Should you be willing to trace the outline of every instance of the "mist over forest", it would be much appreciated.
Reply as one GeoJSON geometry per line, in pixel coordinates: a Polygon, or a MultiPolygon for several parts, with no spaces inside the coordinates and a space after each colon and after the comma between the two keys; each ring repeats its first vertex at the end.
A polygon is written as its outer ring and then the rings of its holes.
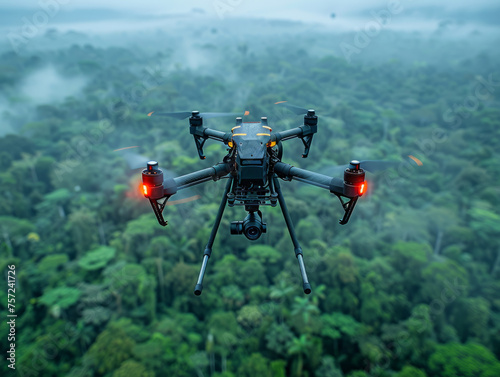
{"type": "MultiPolygon", "coordinates": [[[[154,0],[139,2],[72,2],[48,0],[32,5],[0,6],[0,269],[7,282],[9,266],[15,266],[15,364],[2,356],[1,376],[282,377],[495,377],[500,376],[500,54],[499,6],[494,1],[460,2],[362,1],[355,3],[215,0],[168,4],[154,0]],[[313,293],[305,296],[292,242],[279,207],[260,206],[268,230],[257,242],[230,233],[230,222],[245,218],[244,207],[226,208],[214,245],[201,296],[192,295],[202,257],[226,183],[209,181],[174,195],[164,212],[169,226],[161,227],[141,191],[141,172],[148,160],[153,160],[175,177],[218,164],[228,152],[228,146],[209,139],[204,147],[206,160],[200,160],[186,120],[148,116],[153,111],[249,112],[243,121],[254,122],[266,115],[274,132],[301,126],[305,119],[274,103],[283,102],[316,110],[319,125],[307,159],[301,157],[305,146],[297,139],[283,142],[283,162],[333,177],[342,177],[342,166],[353,160],[393,160],[393,168],[367,176],[368,190],[360,199],[347,226],[338,223],[344,212],[337,198],[326,190],[293,180],[280,182],[303,252],[313,293]]],[[[0,351],[3,356],[12,354],[11,327],[3,320],[0,326],[0,351]]],[[[229,133],[235,123],[234,117],[205,119],[203,125],[229,133]]],[[[0,290],[0,312],[8,314],[9,293],[7,284],[0,290]]]]}

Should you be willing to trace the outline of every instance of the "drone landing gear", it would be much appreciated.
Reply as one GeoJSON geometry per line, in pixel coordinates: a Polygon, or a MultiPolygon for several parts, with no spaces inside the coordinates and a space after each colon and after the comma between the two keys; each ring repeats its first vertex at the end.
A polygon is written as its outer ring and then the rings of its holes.
{"type": "Polygon", "coordinates": [[[308,279],[303,259],[302,249],[297,239],[292,221],[285,202],[279,183],[278,179],[279,178],[275,177],[273,178],[275,189],[278,195],[278,199],[284,218],[294,246],[296,256],[298,261],[301,274],[303,282],[303,289],[305,294],[311,294],[311,286],[308,279]]]}
{"type": "Polygon", "coordinates": [[[223,214],[227,201],[227,195],[230,190],[234,177],[230,176],[226,185],[222,200],[210,235],[209,239],[204,251],[203,259],[202,264],[197,282],[195,287],[194,294],[198,296],[202,293],[203,286],[202,284],[209,258],[210,258],[215,237],[219,227],[223,214]]]}
{"type": "Polygon", "coordinates": [[[345,212],[343,218],[338,221],[342,225],[346,225],[349,220],[355,206],[358,199],[358,197],[351,198],[351,199],[346,202],[343,201],[339,195],[338,197],[339,199],[345,212]]]}
{"type": "Polygon", "coordinates": [[[159,223],[162,226],[167,226],[168,223],[164,218],[162,213],[170,196],[167,196],[163,201],[154,199],[148,198],[159,223]]]}

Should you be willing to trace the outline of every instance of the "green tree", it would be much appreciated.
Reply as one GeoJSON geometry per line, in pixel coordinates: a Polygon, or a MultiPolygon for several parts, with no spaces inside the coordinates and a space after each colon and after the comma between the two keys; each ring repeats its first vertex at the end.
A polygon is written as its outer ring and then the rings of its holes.
{"type": "Polygon", "coordinates": [[[321,314],[321,335],[329,338],[333,340],[334,348],[334,356],[339,356],[338,347],[339,339],[344,338],[346,342],[350,339],[362,334],[363,326],[353,318],[350,316],[338,312],[330,314],[321,314]]]}
{"type": "Polygon", "coordinates": [[[277,324],[275,321],[270,327],[265,336],[267,348],[278,355],[286,357],[288,354],[288,350],[294,338],[294,334],[286,323],[277,324]]]}
{"type": "Polygon", "coordinates": [[[127,377],[131,376],[144,377],[155,377],[155,374],[153,372],[149,371],[140,363],[133,360],[125,360],[117,370],[115,370],[112,376],[115,377],[127,377]]]}
{"type": "Polygon", "coordinates": [[[467,341],[469,337],[478,339],[479,340],[486,340],[489,331],[488,324],[490,317],[490,303],[485,299],[481,297],[477,297],[473,298],[462,298],[457,301],[453,308],[451,316],[451,322],[457,330],[459,336],[462,341],[467,341]]]}
{"type": "Polygon", "coordinates": [[[103,268],[114,258],[115,254],[115,249],[110,247],[102,246],[94,250],[87,252],[78,262],[80,267],[86,270],[91,271],[103,268]]]}
{"type": "Polygon", "coordinates": [[[238,369],[237,375],[243,377],[253,377],[258,376],[267,377],[271,377],[271,372],[269,364],[269,360],[265,358],[265,357],[258,353],[252,353],[250,356],[244,359],[238,369]]]}
{"type": "Polygon", "coordinates": [[[71,233],[73,238],[74,244],[77,251],[77,255],[80,256],[87,251],[94,248],[98,242],[98,230],[96,222],[96,214],[87,208],[81,208],[74,211],[69,215],[66,227],[71,233]]]}
{"type": "Polygon", "coordinates": [[[249,258],[254,258],[258,260],[261,264],[265,265],[271,263],[276,263],[281,257],[281,255],[275,248],[268,245],[252,245],[247,248],[246,253],[249,258]]]}
{"type": "Polygon", "coordinates": [[[88,356],[93,360],[92,362],[99,374],[104,375],[117,369],[118,369],[121,363],[129,359],[132,355],[132,350],[135,344],[135,342],[126,334],[124,330],[111,324],[108,328],[103,331],[97,338],[88,351],[88,356]]]}
{"type": "Polygon", "coordinates": [[[55,288],[46,290],[42,296],[37,300],[41,303],[50,307],[58,306],[58,308],[65,309],[75,304],[78,300],[82,292],[79,289],[70,287],[63,286],[55,288]]]}
{"type": "Polygon", "coordinates": [[[302,375],[304,363],[304,358],[307,358],[312,347],[312,343],[311,342],[306,335],[302,335],[298,338],[294,338],[288,352],[290,356],[297,356],[296,362],[295,377],[301,377],[302,375]]]}
{"type": "Polygon", "coordinates": [[[67,263],[69,259],[66,254],[51,254],[53,255],[48,255],[42,258],[38,264],[38,269],[43,272],[48,273],[55,273],[57,270],[59,268],[67,263]]]}
{"type": "Polygon", "coordinates": [[[306,329],[315,324],[314,318],[321,312],[315,304],[311,302],[309,296],[306,297],[296,297],[293,305],[291,314],[298,320],[296,323],[296,327],[301,328],[306,327],[306,329]]]}
{"type": "Polygon", "coordinates": [[[432,375],[436,375],[444,377],[454,377],[458,376],[469,377],[494,377],[500,375],[500,363],[495,357],[492,352],[482,345],[471,343],[466,344],[451,343],[437,346],[436,350],[430,357],[428,366],[432,375]]]}
{"type": "Polygon", "coordinates": [[[397,377],[427,377],[426,373],[420,369],[416,368],[412,366],[405,366],[397,375],[397,377]]]}
{"type": "Polygon", "coordinates": [[[341,370],[336,367],[334,358],[330,356],[324,356],[321,362],[321,366],[316,370],[315,375],[317,377],[343,377],[344,375],[341,370]]]}
{"type": "Polygon", "coordinates": [[[23,252],[27,251],[28,245],[28,237],[29,233],[34,231],[34,225],[30,221],[6,216],[0,216],[0,233],[7,250],[9,256],[23,256],[23,252]]]}

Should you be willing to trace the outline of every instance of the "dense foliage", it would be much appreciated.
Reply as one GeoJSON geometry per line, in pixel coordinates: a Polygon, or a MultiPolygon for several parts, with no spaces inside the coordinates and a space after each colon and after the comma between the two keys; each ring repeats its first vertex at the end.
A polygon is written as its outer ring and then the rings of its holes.
{"type": "MultiPolygon", "coordinates": [[[[341,57],[316,55],[304,49],[276,46],[260,52],[242,44],[228,47],[200,46],[217,60],[205,70],[172,63],[172,50],[146,55],[135,49],[78,45],[35,54],[4,53],[1,57],[0,84],[14,109],[32,109],[7,113],[6,120],[19,132],[0,137],[0,270],[13,263],[17,266],[18,370],[22,376],[167,376],[262,377],[463,376],[500,376],[500,247],[500,163],[499,61],[485,52],[473,58],[429,64],[388,61],[379,64],[348,62],[341,57]],[[167,228],[161,227],[138,190],[138,172],[129,170],[121,147],[140,146],[132,150],[157,159],[161,166],[182,174],[214,164],[224,156],[224,145],[207,142],[205,162],[199,160],[185,121],[147,118],[151,110],[250,111],[250,121],[268,114],[274,130],[295,126],[301,119],[277,110],[273,103],[282,100],[318,109],[319,129],[308,159],[300,159],[302,144],[296,140],[285,143],[284,162],[324,173],[333,165],[348,163],[351,158],[402,160],[411,154],[423,162],[421,168],[407,162],[387,173],[369,177],[370,191],[360,200],[349,224],[340,227],[341,206],[327,191],[293,182],[282,184],[303,251],[314,293],[304,296],[293,249],[279,208],[262,208],[269,232],[256,243],[229,234],[229,222],[245,217],[241,207],[226,210],[200,298],[192,294],[203,252],[223,189],[221,182],[211,182],[192,191],[201,199],[166,207],[167,228]],[[56,103],[31,104],[16,93],[24,79],[50,65],[64,78],[82,77],[86,82],[81,92],[56,103]]],[[[214,129],[230,130],[232,120],[207,120],[214,129]]],[[[7,327],[1,323],[1,354],[5,356],[7,327]]],[[[2,313],[7,299],[5,288],[0,291],[2,313]]],[[[0,363],[2,375],[8,371],[5,361],[0,363]]]]}

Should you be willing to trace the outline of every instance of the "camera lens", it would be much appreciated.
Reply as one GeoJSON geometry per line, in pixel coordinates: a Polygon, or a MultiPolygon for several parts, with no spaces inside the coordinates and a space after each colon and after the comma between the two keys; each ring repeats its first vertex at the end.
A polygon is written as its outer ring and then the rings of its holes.
{"type": "Polygon", "coordinates": [[[261,229],[256,226],[251,226],[247,228],[246,231],[245,235],[246,235],[248,239],[253,240],[255,240],[259,238],[261,234],[261,229]]]}

